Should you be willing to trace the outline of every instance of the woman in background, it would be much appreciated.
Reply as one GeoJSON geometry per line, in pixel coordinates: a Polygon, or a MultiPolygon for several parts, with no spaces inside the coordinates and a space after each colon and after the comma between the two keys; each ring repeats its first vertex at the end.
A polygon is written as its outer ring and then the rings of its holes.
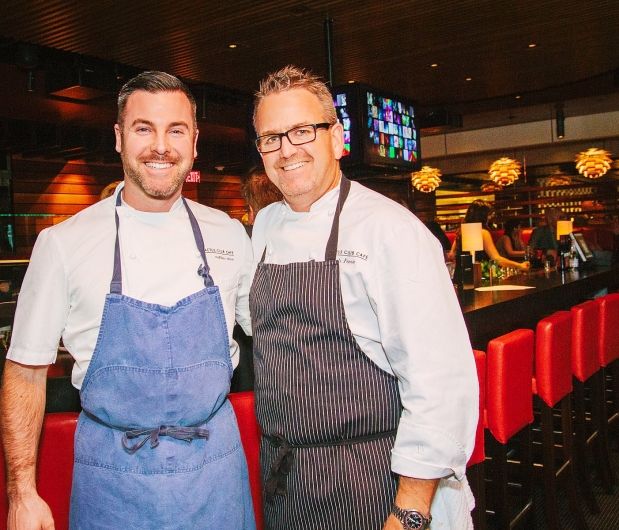
{"type": "MultiPolygon", "coordinates": [[[[493,260],[501,267],[513,267],[522,270],[528,270],[531,264],[527,261],[520,263],[509,259],[501,255],[497,249],[493,241],[489,226],[489,222],[494,216],[494,210],[491,204],[482,200],[475,200],[469,205],[463,223],[481,223],[482,227],[483,252],[476,252],[475,261],[480,261],[488,259],[493,260]]],[[[455,259],[461,248],[461,233],[458,234],[451,248],[450,259],[455,259]]]]}
{"type": "Polygon", "coordinates": [[[500,255],[508,258],[520,261],[525,257],[525,245],[522,238],[521,229],[521,220],[514,218],[509,218],[504,225],[504,234],[496,241],[496,247],[500,255]]]}

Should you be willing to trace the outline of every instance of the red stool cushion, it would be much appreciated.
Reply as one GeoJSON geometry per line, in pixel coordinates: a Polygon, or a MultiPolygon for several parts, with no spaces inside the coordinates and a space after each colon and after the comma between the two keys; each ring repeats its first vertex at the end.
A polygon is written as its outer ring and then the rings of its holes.
{"type": "Polygon", "coordinates": [[[237,392],[229,394],[229,398],[236,415],[249,471],[249,479],[252,495],[256,520],[256,526],[257,530],[262,530],[264,526],[262,508],[262,498],[261,477],[259,457],[259,453],[261,433],[255,415],[255,408],[254,393],[251,391],[237,392]]]}
{"type": "Polygon", "coordinates": [[[570,311],[559,311],[548,317],[540,320],[536,328],[535,367],[533,390],[548,406],[552,407],[572,391],[572,370],[571,359],[572,317],[570,311]]]}
{"type": "Polygon", "coordinates": [[[486,385],[486,356],[485,352],[478,350],[473,350],[477,371],[479,386],[479,417],[476,431],[475,444],[472,454],[466,465],[470,466],[485,461],[484,426],[485,428],[485,407],[486,385]]]}
{"type": "Polygon", "coordinates": [[[572,321],[572,368],[573,374],[579,381],[584,382],[592,376],[600,367],[598,352],[599,307],[597,303],[593,301],[588,301],[571,307],[572,321]]]}
{"type": "Polygon", "coordinates": [[[605,367],[615,360],[619,358],[619,293],[613,293],[595,300],[598,305],[600,322],[598,344],[599,359],[601,366],[605,367]]]}
{"type": "MultiPolygon", "coordinates": [[[[43,424],[38,457],[37,486],[40,496],[48,503],[53,515],[56,530],[68,530],[69,518],[69,508],[71,491],[74,447],[74,435],[77,423],[78,413],[72,412],[70,413],[50,413],[45,415],[43,424]]],[[[7,518],[8,502],[6,496],[6,479],[4,473],[4,464],[0,468],[0,483],[2,487],[2,494],[0,498],[0,527],[4,527],[7,518]]]]}
{"type": "Polygon", "coordinates": [[[489,430],[499,442],[504,444],[515,434],[533,421],[532,400],[532,389],[534,334],[532,330],[519,329],[489,341],[487,352],[486,393],[486,415],[489,430]]]}

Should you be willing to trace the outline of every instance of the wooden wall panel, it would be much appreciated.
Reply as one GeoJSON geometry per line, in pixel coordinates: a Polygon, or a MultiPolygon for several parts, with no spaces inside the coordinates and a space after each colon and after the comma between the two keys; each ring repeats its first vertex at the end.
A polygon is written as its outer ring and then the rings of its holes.
{"type": "MultiPolygon", "coordinates": [[[[57,224],[98,201],[101,190],[109,183],[122,178],[122,166],[114,164],[93,164],[82,162],[62,162],[38,159],[25,159],[14,157],[11,162],[14,222],[14,238],[16,253],[20,256],[29,257],[38,233],[45,228],[57,224]]],[[[182,192],[188,198],[226,212],[234,218],[241,219],[247,210],[246,203],[241,194],[241,181],[240,176],[203,173],[200,183],[186,183],[182,192]]]]}

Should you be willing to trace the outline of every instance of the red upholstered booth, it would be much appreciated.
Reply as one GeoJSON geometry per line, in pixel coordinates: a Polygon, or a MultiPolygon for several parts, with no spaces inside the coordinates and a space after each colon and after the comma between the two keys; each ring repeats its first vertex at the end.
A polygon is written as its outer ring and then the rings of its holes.
{"type": "MultiPolygon", "coordinates": [[[[49,413],[45,415],[40,444],[37,474],[37,485],[39,493],[49,505],[54,517],[56,530],[64,530],[68,529],[69,507],[72,479],[74,436],[77,423],[78,413],[49,413]]],[[[229,396],[237,417],[242,441],[248,464],[250,482],[258,530],[263,530],[262,503],[259,458],[259,450],[260,434],[254,411],[254,392],[239,392],[229,396]]],[[[7,516],[6,479],[4,465],[0,465],[0,529],[5,527],[7,516]]],[[[0,457],[4,462],[4,456],[0,445],[0,457]]]]}
{"type": "Polygon", "coordinates": [[[229,397],[236,414],[242,441],[247,461],[249,472],[249,477],[256,519],[256,526],[257,530],[262,530],[264,526],[262,507],[262,495],[259,456],[260,435],[260,431],[255,414],[254,393],[251,391],[239,392],[231,393],[229,397]]]}
{"type": "MultiPolygon", "coordinates": [[[[71,411],[71,413],[51,413],[45,415],[40,443],[37,474],[37,487],[40,495],[48,503],[54,517],[56,530],[63,530],[68,529],[69,507],[72,479],[73,457],[73,443],[78,414],[71,411]]],[[[7,518],[7,506],[5,468],[3,464],[0,468],[0,483],[2,490],[0,497],[0,528],[5,526],[7,518]]],[[[4,462],[4,454],[1,458],[4,462]]]]}

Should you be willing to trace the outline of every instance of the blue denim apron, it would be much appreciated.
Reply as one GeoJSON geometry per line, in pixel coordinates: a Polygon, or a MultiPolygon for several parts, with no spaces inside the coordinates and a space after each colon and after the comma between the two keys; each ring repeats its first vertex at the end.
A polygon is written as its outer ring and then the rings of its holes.
{"type": "Polygon", "coordinates": [[[232,372],[227,328],[220,294],[210,275],[201,232],[194,216],[183,197],[203,264],[198,272],[204,279],[205,288],[182,299],[170,307],[145,302],[123,295],[117,212],[114,271],[109,293],[106,298],[97,344],[81,389],[82,408],[76,434],[70,528],[74,530],[121,529],[175,529],[254,530],[255,526],[246,462],[233,409],[227,398],[232,372]]]}

